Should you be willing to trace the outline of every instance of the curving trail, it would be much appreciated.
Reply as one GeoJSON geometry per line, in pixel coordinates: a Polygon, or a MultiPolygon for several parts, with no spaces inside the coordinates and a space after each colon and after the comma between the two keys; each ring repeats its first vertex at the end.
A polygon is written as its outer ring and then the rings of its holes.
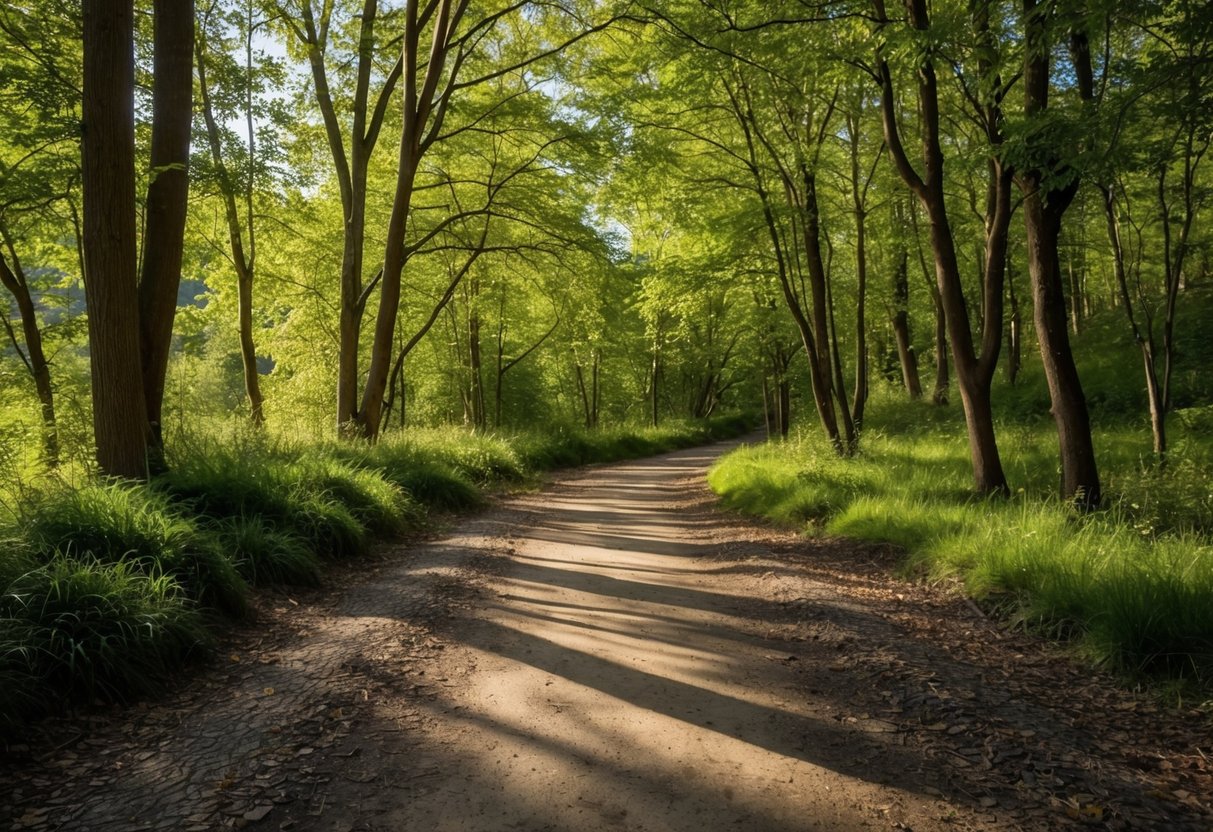
{"type": "Polygon", "coordinates": [[[1117,729],[1177,755],[1128,695],[1084,675],[1031,641],[999,631],[962,602],[939,591],[889,580],[887,550],[839,541],[807,542],[715,511],[702,474],[727,444],[563,474],[540,493],[512,497],[436,541],[387,555],[367,579],[346,575],[348,587],[296,603],[286,595],[272,596],[263,609],[264,627],[241,632],[224,660],[159,704],[50,727],[42,745],[11,749],[0,804],[10,804],[13,829],[116,830],[154,829],[439,830],[655,830],[1048,829],[1087,822],[1115,828],[1208,828],[1200,801],[1167,797],[1128,757],[1104,751],[1091,701],[1122,715],[1117,729]],[[1058,683],[1087,691],[1067,706],[1055,700],[1058,683]]]}

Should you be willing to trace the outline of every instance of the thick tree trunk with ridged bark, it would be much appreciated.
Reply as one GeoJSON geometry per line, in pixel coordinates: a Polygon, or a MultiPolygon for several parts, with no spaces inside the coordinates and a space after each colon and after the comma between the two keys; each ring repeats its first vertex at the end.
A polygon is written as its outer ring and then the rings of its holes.
{"type": "Polygon", "coordinates": [[[183,260],[183,239],[188,205],[190,141],[192,124],[194,0],[156,0],[154,7],[153,120],[150,159],[151,174],[147,192],[142,264],[138,293],[143,382],[147,418],[150,431],[149,465],[153,471],[163,467],[162,414],[165,382],[183,260]]]}
{"type": "Polygon", "coordinates": [[[86,266],[86,290],[96,459],[103,473],[124,478],[144,478],[147,474],[148,424],[141,362],[135,200],[134,88],[134,12],[132,0],[85,0],[83,7],[84,80],[82,114],[82,141],[83,241],[86,266]]]}

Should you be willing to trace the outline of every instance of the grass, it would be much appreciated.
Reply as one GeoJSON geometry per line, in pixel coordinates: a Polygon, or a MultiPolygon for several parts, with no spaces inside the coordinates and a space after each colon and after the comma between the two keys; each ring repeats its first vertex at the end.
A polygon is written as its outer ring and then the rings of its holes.
{"type": "Polygon", "coordinates": [[[325,560],[362,556],[375,539],[389,539],[426,527],[430,513],[466,510],[482,503],[487,488],[534,482],[542,469],[660,452],[742,432],[749,422],[733,417],[705,424],[679,423],[659,429],[474,434],[454,428],[416,430],[375,443],[302,443],[246,431],[219,438],[187,438],[174,443],[170,471],[147,484],[49,479],[33,492],[25,485],[15,514],[0,526],[0,728],[9,728],[67,705],[127,700],[159,689],[174,670],[193,657],[205,654],[223,620],[245,614],[250,586],[319,584],[325,560]]]}
{"type": "Polygon", "coordinates": [[[1096,436],[1109,498],[1107,509],[1082,517],[1054,496],[1057,489],[1056,439],[1049,424],[1002,424],[999,441],[1014,493],[1010,498],[980,498],[972,494],[966,444],[956,415],[887,398],[874,404],[860,457],[842,460],[809,432],[788,442],[745,448],[722,459],[709,474],[710,484],[730,507],[812,532],[895,543],[907,552],[906,571],[933,579],[960,576],[970,594],[996,604],[1021,623],[1069,640],[1094,661],[1133,674],[1160,674],[1213,682],[1213,469],[1204,435],[1176,424],[1176,451],[1165,470],[1142,458],[1143,440],[1141,429],[1125,425],[1104,427],[1096,436]]]}
{"type": "Polygon", "coordinates": [[[7,582],[0,599],[0,724],[11,726],[45,711],[51,702],[86,703],[98,699],[121,701],[159,690],[173,669],[186,658],[205,649],[211,639],[197,611],[182,594],[178,585],[169,575],[150,575],[130,560],[107,564],[95,558],[57,554],[7,582]]]}

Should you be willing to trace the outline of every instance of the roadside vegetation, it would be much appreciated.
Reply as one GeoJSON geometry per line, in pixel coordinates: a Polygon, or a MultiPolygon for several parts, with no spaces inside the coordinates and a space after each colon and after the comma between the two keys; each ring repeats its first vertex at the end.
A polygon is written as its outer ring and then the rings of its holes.
{"type": "Polygon", "coordinates": [[[67,702],[131,698],[206,645],[217,621],[245,613],[250,585],[319,582],[324,559],[347,558],[548,467],[646,454],[709,436],[698,424],[727,412],[760,412],[785,445],[737,454],[712,479],[731,503],[798,525],[899,542],[927,575],[962,574],[975,594],[1125,670],[1209,677],[1209,576],[1213,241],[1207,220],[1213,189],[1213,4],[1184,0],[1142,4],[839,1],[815,12],[801,0],[736,3],[611,0],[552,2],[233,0],[73,3],[30,0],[0,5],[0,530],[0,705],[10,722],[67,702]]]}
{"type": "Polygon", "coordinates": [[[1026,370],[1015,387],[1004,383],[995,389],[1000,445],[1012,490],[1009,496],[978,496],[973,491],[960,407],[905,401],[903,392],[885,385],[874,398],[863,431],[862,453],[851,459],[840,458],[811,428],[795,430],[789,440],[741,449],[722,459],[710,473],[710,484],[729,506],[807,532],[889,542],[906,550],[905,572],[931,580],[961,579],[964,589],[995,615],[1070,643],[1094,662],[1130,675],[1188,679],[1207,685],[1213,681],[1213,416],[1207,372],[1213,345],[1199,337],[1199,322],[1213,311],[1208,293],[1195,295],[1180,321],[1188,338],[1178,372],[1177,407],[1167,424],[1173,443],[1164,465],[1150,452],[1150,424],[1143,418],[1145,393],[1134,373],[1135,348],[1107,318],[1096,320],[1076,344],[1082,370],[1092,392],[1095,446],[1105,473],[1105,507],[1084,512],[1058,496],[1057,440],[1048,416],[1048,395],[1038,369],[1026,370]]]}
{"type": "Polygon", "coordinates": [[[13,726],[68,705],[128,700],[157,691],[183,663],[206,656],[226,623],[245,617],[251,588],[273,585],[314,586],[321,581],[325,561],[363,556],[371,545],[432,527],[435,515],[478,507],[491,489],[532,484],[543,470],[653,454],[738,434],[753,424],[744,417],[724,417],[702,422],[671,422],[661,428],[565,429],[539,433],[474,433],[456,427],[423,429],[369,444],[297,442],[239,428],[221,438],[175,442],[181,450],[168,472],[143,483],[50,476],[26,486],[3,520],[0,554],[0,728],[13,726]]]}

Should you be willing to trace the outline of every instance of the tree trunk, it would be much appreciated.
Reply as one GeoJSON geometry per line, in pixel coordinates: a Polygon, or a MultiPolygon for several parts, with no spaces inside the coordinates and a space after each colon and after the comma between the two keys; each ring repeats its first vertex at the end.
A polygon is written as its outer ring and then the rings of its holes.
{"type": "Polygon", "coordinates": [[[373,109],[370,105],[370,85],[377,58],[374,49],[379,0],[365,0],[359,20],[358,49],[348,157],[341,123],[332,99],[325,60],[331,6],[327,6],[319,26],[313,15],[311,0],[300,3],[301,20],[287,20],[299,40],[306,47],[315,92],[340,191],[344,215],[342,261],[340,276],[339,346],[336,420],[339,433],[349,435],[357,430],[358,380],[361,325],[369,291],[375,282],[364,288],[362,280],[364,254],[368,166],[379,136],[389,100],[402,74],[402,62],[398,62],[386,75],[373,109]]]}
{"type": "Polygon", "coordinates": [[[246,394],[250,408],[250,417],[253,424],[259,427],[264,424],[264,399],[260,387],[256,351],[253,335],[253,290],[254,276],[250,262],[248,269],[238,268],[238,317],[241,357],[246,394]]]}
{"type": "Polygon", "coordinates": [[[860,209],[857,213],[857,234],[856,247],[857,269],[857,303],[855,359],[856,363],[852,408],[852,418],[857,426],[862,426],[869,391],[868,370],[868,351],[866,337],[866,286],[867,276],[864,221],[864,213],[860,209]]]}
{"type": "Polygon", "coordinates": [[[913,351],[908,311],[909,299],[908,268],[908,253],[903,248],[900,253],[894,279],[893,293],[895,310],[892,320],[892,325],[904,387],[911,400],[917,400],[923,397],[916,354],[913,351]]]}
{"type": "Polygon", "coordinates": [[[105,475],[139,479],[146,478],[149,431],[141,357],[136,245],[134,113],[134,17],[132,0],[85,0],[83,7],[84,84],[82,111],[82,188],[84,200],[84,251],[87,268],[86,292],[93,407],[93,422],[98,464],[105,475]]]}
{"type": "Polygon", "coordinates": [[[779,382],[778,387],[778,408],[780,431],[780,436],[785,439],[788,437],[790,428],[790,410],[791,388],[790,382],[786,378],[782,378],[779,382]]]}
{"type": "MultiPolygon", "coordinates": [[[[1027,238],[1028,263],[1032,286],[1036,332],[1058,432],[1062,472],[1062,494],[1086,509],[1099,505],[1101,493],[1086,402],[1071,349],[1059,248],[1062,218],[1078,190],[1078,180],[1072,171],[1069,183],[1046,191],[1042,186],[1046,173],[1036,169],[1022,172],[1019,184],[1024,195],[1023,207],[1027,238]]],[[[1024,64],[1025,112],[1029,118],[1041,116],[1047,111],[1050,81],[1049,54],[1049,7],[1037,7],[1037,0],[1024,0],[1024,23],[1027,45],[1024,64]]],[[[1075,42],[1086,47],[1082,33],[1070,33],[1079,90],[1083,98],[1090,99],[1092,85],[1089,52],[1074,47],[1075,42]]],[[[1049,165],[1047,175],[1055,178],[1065,165],[1049,165]]],[[[1060,154],[1061,148],[1045,148],[1039,149],[1060,154]]]]}
{"type": "Polygon", "coordinates": [[[149,465],[153,471],[164,468],[162,416],[165,381],[180,282],[189,187],[188,171],[192,122],[194,31],[194,0],[154,0],[153,117],[150,157],[151,173],[147,190],[141,274],[138,287],[139,331],[142,356],[142,380],[150,432],[149,465]]]}
{"type": "MultiPolygon", "coordinates": [[[[821,242],[820,215],[817,197],[815,174],[806,168],[801,170],[804,190],[803,222],[805,258],[809,281],[813,329],[817,336],[818,348],[819,374],[826,387],[826,396],[841,395],[840,389],[835,387],[835,376],[841,374],[841,367],[836,375],[833,356],[836,351],[830,349],[830,329],[829,320],[832,310],[827,294],[825,265],[821,242]]],[[[847,429],[847,445],[853,442],[853,430],[847,429]]],[[[844,416],[844,423],[850,424],[849,408],[844,416]]],[[[842,398],[843,407],[847,408],[846,401],[842,398]]]]}
{"type": "Polygon", "coordinates": [[[585,381],[583,369],[581,364],[574,355],[574,362],[575,376],[579,394],[583,409],[584,427],[589,430],[592,426],[590,400],[585,381]]]}
{"type": "Polygon", "coordinates": [[[1007,285],[1008,301],[1010,309],[1006,336],[1007,344],[1007,372],[1008,380],[1011,385],[1015,384],[1022,365],[1022,319],[1019,298],[1015,291],[1013,270],[1008,258],[1007,271],[1007,285]]]}
{"type": "Polygon", "coordinates": [[[452,36],[452,30],[468,0],[457,0],[459,9],[451,9],[455,0],[436,0],[432,46],[426,63],[422,64],[419,52],[420,22],[417,0],[408,0],[405,10],[406,19],[402,56],[404,87],[403,127],[399,146],[397,183],[386,236],[379,305],[366,383],[357,420],[363,436],[373,440],[378,436],[383,401],[392,361],[395,329],[400,303],[402,275],[406,259],[405,238],[420,157],[428,146],[426,128],[432,115],[434,119],[428,135],[432,141],[441,125],[446,99],[436,100],[452,36]],[[424,76],[419,86],[418,67],[424,65],[424,76]]]}
{"type": "Polygon", "coordinates": [[[856,421],[853,416],[846,396],[844,375],[835,317],[834,302],[832,292],[832,284],[827,273],[826,282],[826,299],[828,314],[830,350],[834,380],[834,388],[843,422],[844,434],[846,438],[845,455],[850,456],[858,451],[859,439],[856,421]]]}
{"type": "Polygon", "coordinates": [[[934,293],[935,331],[934,345],[935,375],[932,397],[932,402],[938,406],[948,405],[950,381],[946,318],[941,299],[934,293]]]}
{"type": "MultiPolygon", "coordinates": [[[[208,143],[217,174],[220,193],[223,202],[232,260],[237,279],[238,321],[238,336],[244,385],[252,423],[259,428],[264,422],[264,402],[260,387],[253,330],[253,289],[255,281],[255,235],[253,222],[251,168],[255,151],[252,127],[251,100],[246,111],[249,147],[250,176],[244,187],[243,200],[246,204],[247,229],[242,224],[237,199],[237,187],[223,157],[220,129],[211,103],[205,41],[200,37],[197,42],[198,84],[208,143]],[[246,233],[248,238],[247,249],[244,240],[246,233]]],[[[245,68],[251,71],[251,26],[249,37],[249,66],[245,68]]]]}
{"type": "Polygon", "coordinates": [[[590,427],[597,429],[599,422],[599,404],[600,388],[599,377],[600,359],[601,355],[599,350],[596,347],[592,352],[591,389],[591,422],[590,427]]]}
{"type": "Polygon", "coordinates": [[[1103,200],[1107,233],[1113,256],[1114,274],[1122,305],[1124,309],[1135,341],[1142,356],[1152,434],[1152,445],[1154,453],[1160,461],[1165,460],[1167,445],[1165,422],[1166,409],[1156,367],[1152,327],[1143,328],[1139,326],[1129,285],[1119,221],[1116,211],[1115,194],[1112,186],[1101,184],[1099,186],[1103,200]]]}
{"type": "MultiPolygon", "coordinates": [[[[469,399],[471,423],[477,430],[486,426],[486,418],[483,383],[481,345],[481,320],[479,310],[479,279],[472,279],[468,288],[468,329],[469,399]]],[[[500,317],[497,335],[497,366],[499,372],[501,363],[501,343],[503,335],[500,317]]]]}
{"type": "Polygon", "coordinates": [[[0,282],[12,295],[17,305],[22,327],[22,331],[25,347],[23,351],[5,317],[5,324],[14,348],[22,358],[33,380],[41,409],[43,458],[50,467],[58,466],[59,459],[59,440],[56,422],[53,390],[49,366],[45,353],[35,308],[24,271],[16,252],[14,242],[5,229],[0,226],[0,231],[12,261],[11,267],[0,252],[0,282]]]}
{"type": "Polygon", "coordinates": [[[1101,494],[1086,402],[1070,345],[1062,273],[1058,251],[1058,241],[1061,225],[1061,210],[1046,206],[1038,180],[1025,178],[1024,210],[1029,268],[1032,279],[1035,327],[1051,399],[1053,416],[1057,427],[1061,457],[1063,495],[1086,507],[1098,506],[1101,494]]]}
{"type": "Polygon", "coordinates": [[[661,369],[659,347],[655,342],[652,353],[652,357],[650,377],[651,378],[650,391],[650,414],[652,427],[658,427],[659,423],[659,381],[661,369]]]}
{"type": "MultiPolygon", "coordinates": [[[[915,170],[901,141],[892,74],[883,55],[879,60],[882,123],[887,147],[900,177],[917,197],[929,219],[929,237],[935,266],[937,314],[942,311],[965,413],[975,487],[979,493],[1004,493],[1009,490],[996,444],[990,399],[990,386],[1001,343],[1005,248],[1010,217],[1010,172],[993,156],[988,160],[989,174],[986,222],[986,255],[983,276],[979,351],[976,347],[961,279],[954,238],[947,211],[944,184],[944,156],[941,144],[938,86],[932,55],[928,50],[922,57],[917,68],[924,174],[915,170]]],[[[995,101],[979,107],[989,139],[995,144],[1001,141],[999,105],[995,101]]],[[[930,30],[926,0],[908,0],[906,4],[910,26],[922,33],[930,30]]],[[[994,48],[985,13],[978,9],[973,18],[974,29],[983,45],[994,48]]],[[[874,2],[880,19],[887,19],[882,0],[874,2]]],[[[983,77],[992,71],[985,60],[981,65],[983,77]]],[[[942,334],[937,328],[937,358],[942,334]]],[[[941,392],[937,377],[936,400],[941,392]]],[[[937,371],[946,365],[937,361],[937,371]]]]}
{"type": "Polygon", "coordinates": [[[1071,331],[1076,336],[1080,334],[1082,329],[1084,308],[1082,281],[1080,271],[1075,267],[1074,256],[1072,251],[1067,260],[1067,275],[1069,287],[1069,303],[1071,331]]]}
{"type": "Polygon", "coordinates": [[[866,296],[867,274],[866,225],[866,198],[868,185],[871,181],[870,175],[866,183],[861,182],[860,159],[860,119],[863,107],[863,97],[858,100],[858,111],[849,114],[847,119],[851,166],[851,187],[856,230],[856,242],[855,246],[857,289],[855,361],[855,376],[853,398],[851,409],[854,422],[861,427],[869,393],[868,370],[868,352],[866,338],[866,296]]]}

